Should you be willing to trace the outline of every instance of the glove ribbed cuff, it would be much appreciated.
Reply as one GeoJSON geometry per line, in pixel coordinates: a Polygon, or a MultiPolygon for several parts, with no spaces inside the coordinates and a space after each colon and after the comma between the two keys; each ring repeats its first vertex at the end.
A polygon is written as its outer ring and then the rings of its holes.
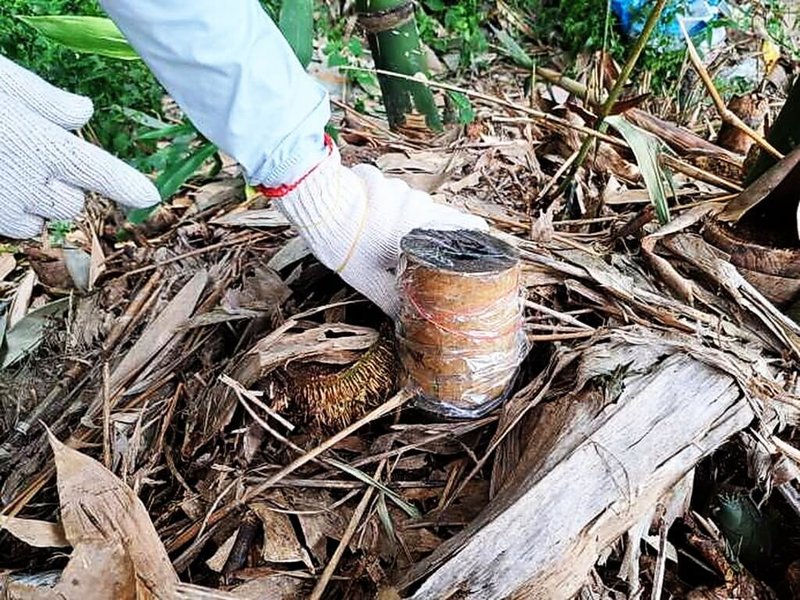
{"type": "MultiPolygon", "coordinates": [[[[305,181],[323,162],[319,162],[313,167],[296,182],[275,187],[267,187],[260,184],[255,188],[266,197],[271,198],[281,198],[293,191],[305,181]]],[[[333,139],[327,133],[323,136],[328,158],[332,154],[334,145],[333,139]]]]}

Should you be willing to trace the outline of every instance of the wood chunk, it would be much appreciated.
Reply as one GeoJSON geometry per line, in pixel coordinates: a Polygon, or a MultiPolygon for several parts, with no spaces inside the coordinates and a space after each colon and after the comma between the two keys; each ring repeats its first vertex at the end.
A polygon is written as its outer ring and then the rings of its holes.
{"type": "MultiPolygon", "coordinates": [[[[659,503],[696,463],[749,423],[755,414],[729,371],[699,361],[675,346],[650,362],[646,369],[639,365],[627,371],[613,386],[617,393],[598,391],[599,378],[578,382],[576,392],[548,397],[551,403],[542,409],[539,423],[511,481],[472,524],[411,570],[400,583],[403,589],[430,573],[428,578],[411,598],[417,600],[448,597],[494,599],[519,597],[554,600],[571,598],[582,587],[598,556],[659,503]]],[[[578,372],[593,371],[588,360],[610,361],[636,348],[636,344],[612,343],[597,346],[583,360],[578,372]]],[[[650,345],[659,345],[654,335],[650,345]]]]}

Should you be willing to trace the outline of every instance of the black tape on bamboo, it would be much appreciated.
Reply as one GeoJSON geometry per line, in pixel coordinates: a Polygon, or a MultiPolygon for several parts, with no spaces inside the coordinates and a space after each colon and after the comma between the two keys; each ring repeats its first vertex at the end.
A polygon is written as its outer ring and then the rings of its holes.
{"type": "Polygon", "coordinates": [[[503,400],[508,393],[527,348],[524,335],[520,275],[521,268],[518,254],[513,247],[483,232],[469,230],[447,231],[415,229],[401,241],[401,257],[398,275],[401,303],[397,329],[404,385],[417,394],[417,404],[428,410],[451,417],[478,417],[503,400]]]}

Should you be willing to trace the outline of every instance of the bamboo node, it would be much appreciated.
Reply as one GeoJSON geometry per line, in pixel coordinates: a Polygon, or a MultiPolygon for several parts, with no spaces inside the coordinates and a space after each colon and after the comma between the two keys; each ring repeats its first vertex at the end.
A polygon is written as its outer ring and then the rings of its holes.
{"type": "Polygon", "coordinates": [[[414,18],[415,3],[410,1],[388,9],[358,14],[358,22],[367,34],[377,34],[386,31],[393,30],[414,18]]]}

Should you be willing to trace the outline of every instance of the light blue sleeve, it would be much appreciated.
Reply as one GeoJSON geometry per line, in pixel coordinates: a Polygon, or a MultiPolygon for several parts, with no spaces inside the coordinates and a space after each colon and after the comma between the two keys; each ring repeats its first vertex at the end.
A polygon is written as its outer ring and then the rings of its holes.
{"type": "Polygon", "coordinates": [[[203,134],[241,164],[249,181],[270,186],[293,183],[324,157],[324,128],[330,116],[329,100],[323,87],[305,72],[277,27],[255,0],[99,0],[102,6],[154,73],[156,77],[203,134]]]}

